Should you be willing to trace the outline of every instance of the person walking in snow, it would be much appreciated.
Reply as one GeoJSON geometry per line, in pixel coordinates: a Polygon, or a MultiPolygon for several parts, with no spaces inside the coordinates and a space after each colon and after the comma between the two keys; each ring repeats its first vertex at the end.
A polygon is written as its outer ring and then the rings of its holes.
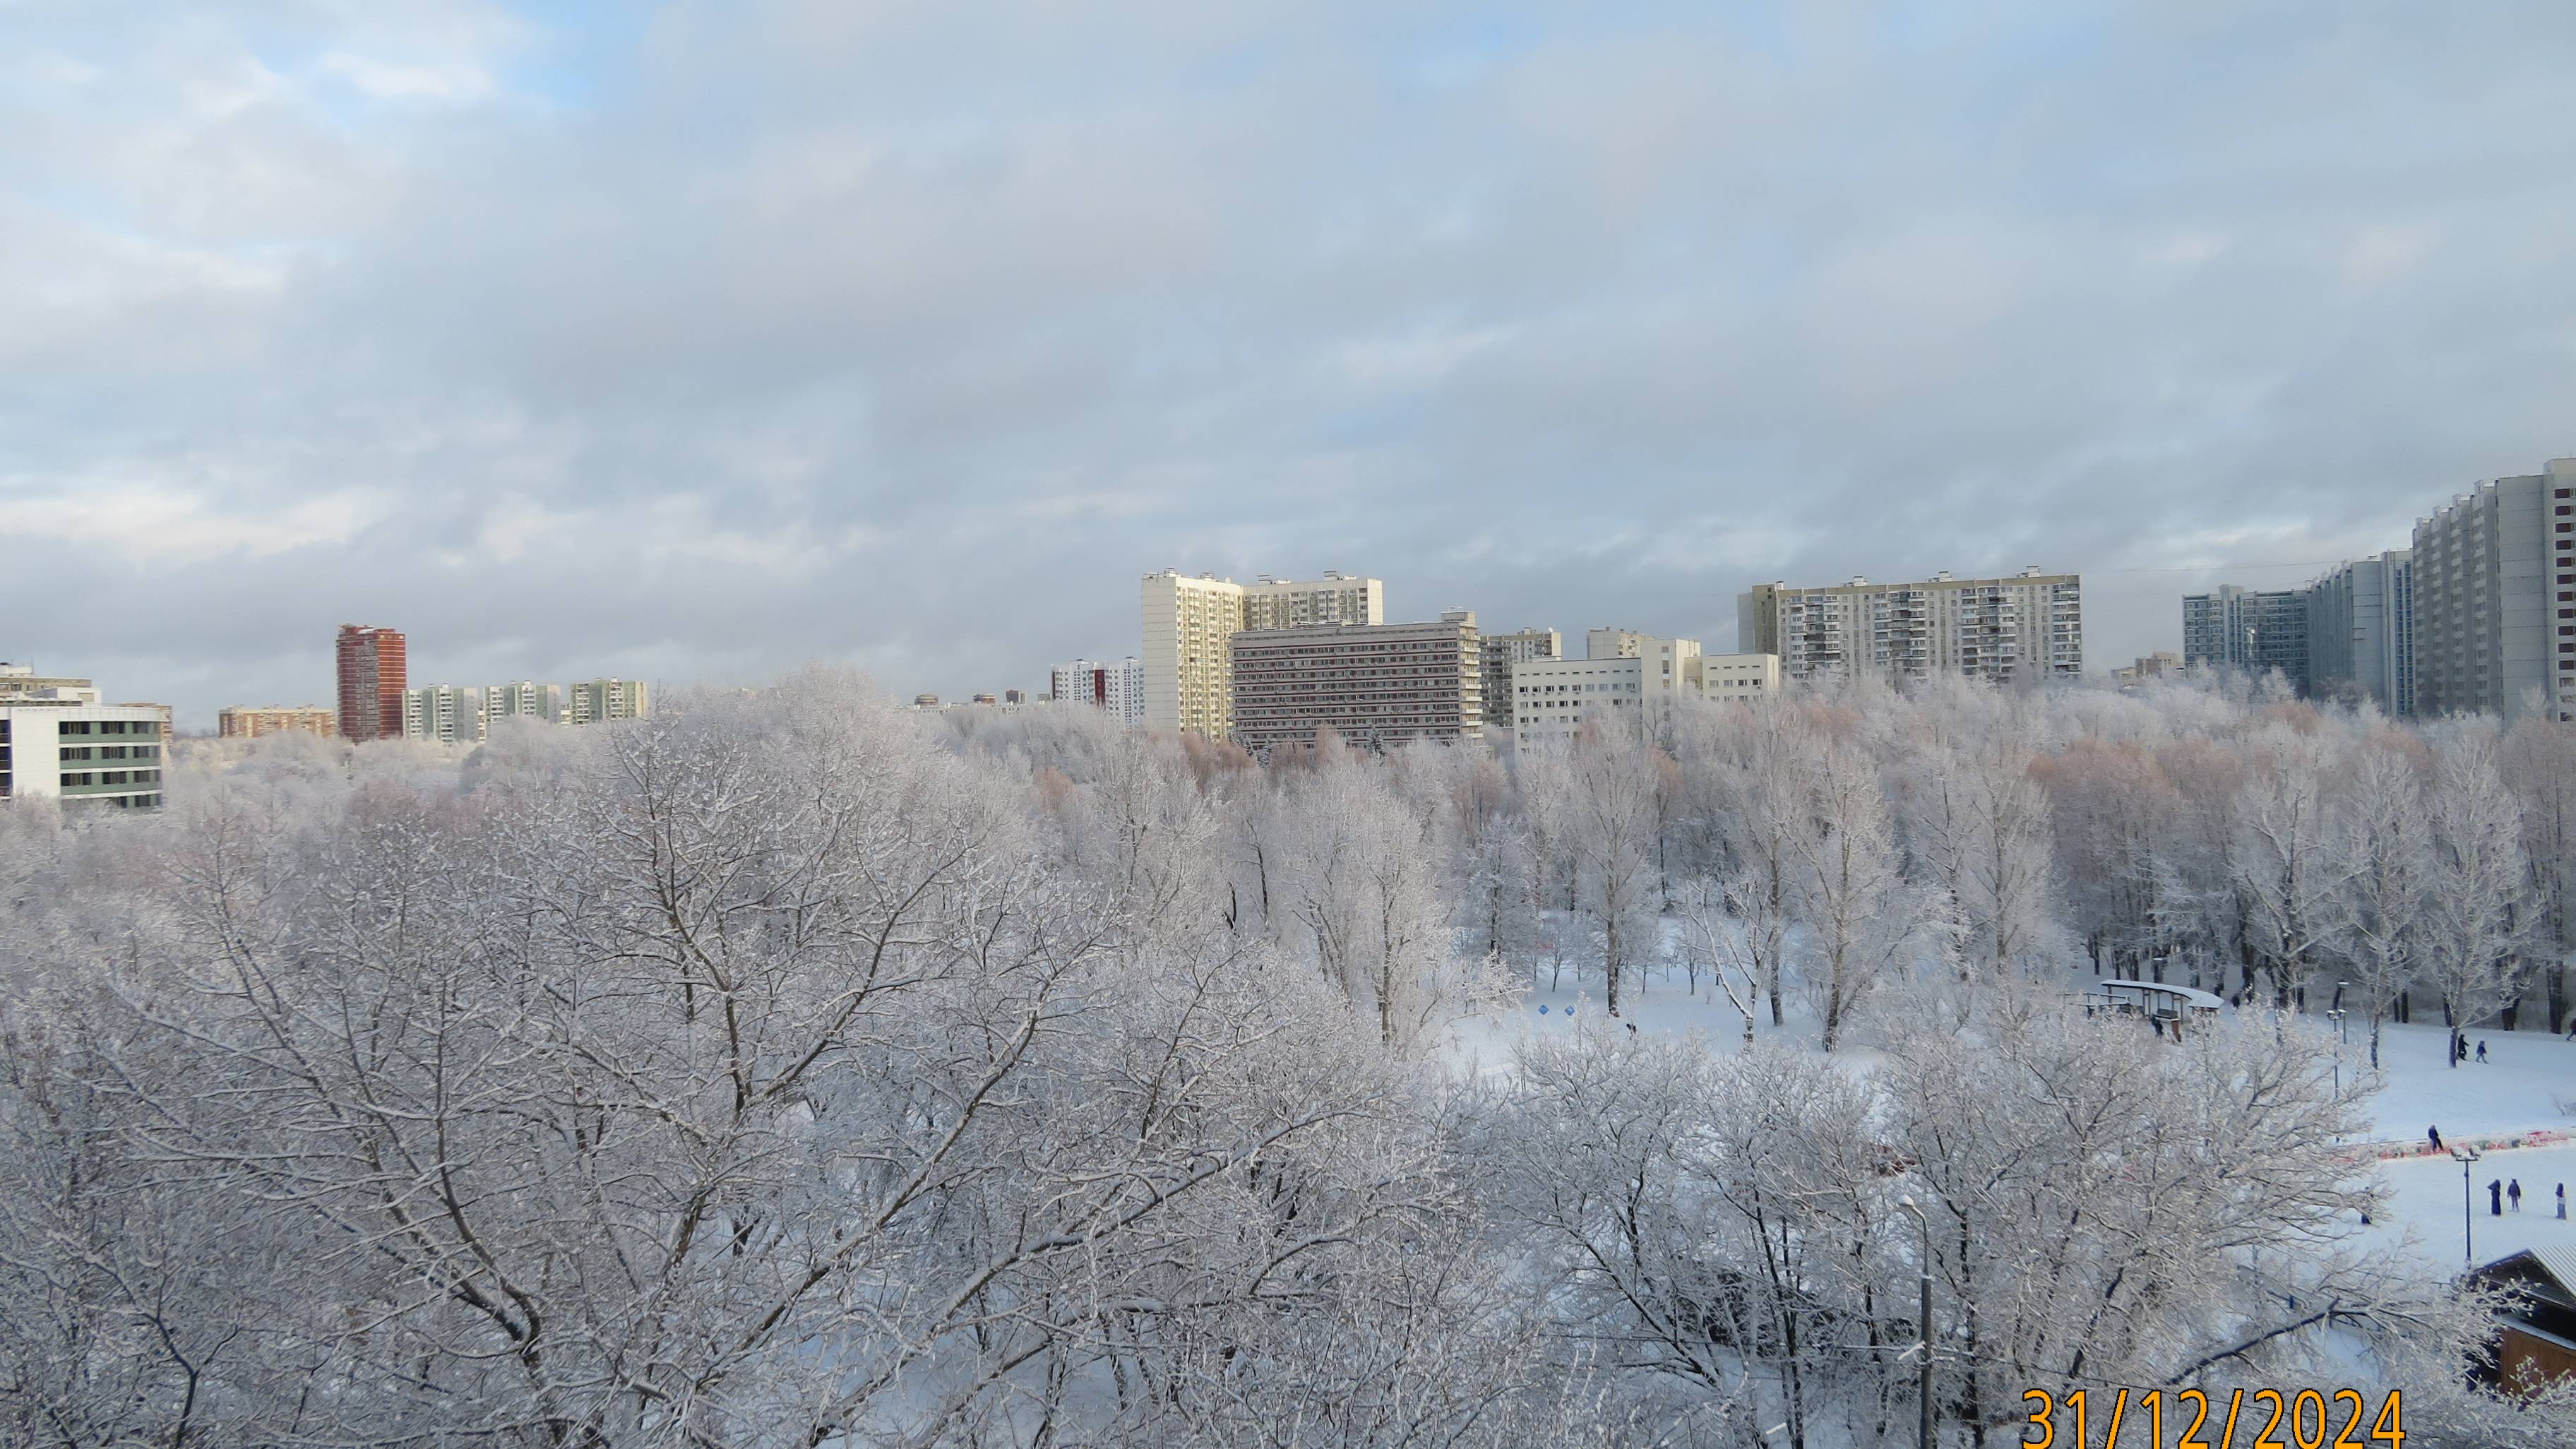
{"type": "Polygon", "coordinates": [[[2563,1182],[2556,1186],[2555,1192],[2556,1202],[2556,1219],[2563,1221],[2567,1220],[2567,1211],[2565,1185],[2563,1182]]]}
{"type": "Polygon", "coordinates": [[[2490,1186],[2491,1206],[2491,1216],[2502,1216],[2503,1212],[2502,1199],[2502,1180],[2491,1180],[2490,1186]]]}
{"type": "Polygon", "coordinates": [[[2475,1057],[2476,1061],[2481,1064],[2488,1064],[2488,1046],[2486,1040],[2482,1039],[2477,1042],[2475,1057]]]}
{"type": "Polygon", "coordinates": [[[2522,1196],[2522,1191],[2517,1177],[2509,1182],[2507,1192],[2513,1211],[2519,1213],[2522,1196]]]}
{"type": "Polygon", "coordinates": [[[2444,1150],[2442,1139],[2437,1126],[2428,1126],[2427,1135],[2432,1152],[2438,1153],[2444,1150]]]}

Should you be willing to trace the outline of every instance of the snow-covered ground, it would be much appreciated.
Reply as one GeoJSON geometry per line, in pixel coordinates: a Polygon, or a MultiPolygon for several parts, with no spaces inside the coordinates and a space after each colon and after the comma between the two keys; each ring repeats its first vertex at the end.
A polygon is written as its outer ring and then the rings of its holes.
{"type": "MultiPolygon", "coordinates": [[[[2490,1060],[2449,1067],[2444,1060],[2445,1030],[2437,1025],[2383,1026],[2380,1085],[2369,1100],[2370,1140],[2397,1148],[2424,1148],[2426,1127],[2438,1126],[2449,1143],[2504,1142],[2529,1133],[2556,1139],[2532,1147],[2493,1146],[2472,1170],[2475,1254],[2481,1264],[2532,1245],[2576,1243],[2576,1222],[2555,1219],[2553,1189],[2563,1181],[2576,1191],[2576,1120],[2559,1109],[2559,1099],[2576,1100],[2576,1043],[2536,1031],[2471,1033],[2471,1043],[2486,1042],[2490,1060]],[[2490,1217],[2484,1185],[2491,1179],[2517,1179],[2526,1191],[2522,1212],[2490,1217]]],[[[2428,1267],[2451,1271],[2462,1263],[2460,1168],[2446,1156],[2398,1156],[2374,1168],[2391,1194],[2372,1231],[2390,1241],[2408,1241],[2428,1267]]],[[[1597,981],[1568,968],[1552,990],[1543,970],[1515,1010],[1458,1024],[1451,1059],[1483,1075],[1503,1069],[1513,1040],[1608,1024],[1597,981]]],[[[1741,1039],[1743,1018],[1703,979],[1695,995],[1681,971],[1655,972],[1625,993],[1623,1019],[1646,1033],[1704,1036],[1713,1049],[1728,1050],[1741,1039]]],[[[1793,1009],[1780,1029],[1771,1026],[1766,1009],[1756,1020],[1758,1036],[1815,1043],[1818,1027],[1811,1016],[1793,1009]]],[[[2368,1069],[2366,1027],[2352,1022],[2346,1059],[2357,1073],[2368,1069]]],[[[1837,1056],[1864,1067],[1875,1055],[1858,1044],[1837,1056]]]]}
{"type": "MultiPolygon", "coordinates": [[[[2422,1141],[2428,1126],[2438,1126],[2446,1138],[2460,1140],[2547,1128],[2576,1129],[2576,1120],[2560,1114],[2555,1098],[2576,1099],[2576,1043],[2535,1031],[2471,1033],[2472,1049],[2481,1039],[2489,1046],[2489,1062],[2444,1066],[2444,1030],[2438,1024],[2383,1027],[2381,1063],[2386,1082],[2370,1103],[2380,1138],[2395,1141],[2422,1141]]],[[[2367,1063],[2367,1048],[2362,1027],[2352,1027],[2354,1059],[2367,1063]]]]}
{"type": "MultiPolygon", "coordinates": [[[[2554,1215],[2553,1189],[2563,1182],[2576,1194],[2576,1143],[2548,1147],[2490,1151],[2469,1167],[2472,1245],[2476,1262],[2483,1263],[2535,1246],[2576,1244],[2576,1220],[2560,1221],[2554,1215]],[[2519,1179],[2524,1192],[2522,1211],[2514,1212],[2509,1202],[2502,1217],[2489,1215],[2488,1181],[2519,1179]]],[[[2381,1164],[2377,1174],[2391,1194],[2383,1213],[2373,1219],[2373,1234],[2394,1241],[2411,1231],[2416,1252],[2429,1264],[2455,1270],[2464,1265],[2462,1171],[2456,1160],[2446,1157],[2402,1159],[2381,1164]]]]}

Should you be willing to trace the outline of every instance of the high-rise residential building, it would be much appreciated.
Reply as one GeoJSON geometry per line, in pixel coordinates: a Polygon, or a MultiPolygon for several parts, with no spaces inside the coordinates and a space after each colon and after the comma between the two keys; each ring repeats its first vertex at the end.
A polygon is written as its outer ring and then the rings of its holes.
{"type": "Polygon", "coordinates": [[[359,742],[400,737],[403,730],[403,695],[407,685],[406,639],[401,632],[388,628],[344,624],[339,629],[336,646],[338,685],[338,725],[341,736],[359,742]]]}
{"type": "Polygon", "coordinates": [[[1373,749],[1420,739],[1455,741],[1482,737],[1481,656],[1474,613],[1457,609],[1429,623],[1342,624],[1236,631],[1229,636],[1233,741],[1263,757],[1282,750],[1311,748],[1326,727],[1352,743],[1373,749]]]}
{"type": "Polygon", "coordinates": [[[2262,675],[2277,670],[2303,695],[2309,693],[2309,595],[2307,589],[2251,590],[2235,585],[2222,585],[2208,592],[2183,597],[2183,656],[2187,666],[2237,667],[2262,675]]]}
{"type": "Polygon", "coordinates": [[[1562,638],[1557,630],[1532,628],[1504,634],[1485,634],[1480,637],[1481,681],[1485,728],[1495,737],[1510,738],[1513,724],[1512,665],[1524,661],[1562,658],[1562,638]]]}
{"type": "Polygon", "coordinates": [[[2413,639],[2414,635],[2412,549],[2400,549],[2341,564],[2306,587],[2308,689],[2312,697],[2349,702],[2373,700],[2386,715],[2406,715],[2414,712],[2413,639]]]}
{"type": "Polygon", "coordinates": [[[1082,659],[1055,666],[1050,672],[1050,696],[1059,703],[1077,703],[1105,710],[1130,729],[1143,726],[1145,716],[1142,660],[1131,656],[1118,664],[1082,659]]]}
{"type": "Polygon", "coordinates": [[[337,733],[337,718],[335,710],[320,706],[233,706],[218,711],[219,736],[225,738],[252,738],[281,733],[307,733],[327,737],[337,733]]]}
{"type": "Polygon", "coordinates": [[[2411,546],[2416,712],[2426,714],[2485,712],[2509,719],[2524,713],[2526,699],[2535,694],[2561,719],[2576,705],[2576,458],[2552,459],[2541,474],[2486,481],[2416,523],[2411,546]]]}
{"type": "Polygon", "coordinates": [[[565,722],[576,725],[643,718],[649,714],[649,693],[647,683],[640,681],[603,678],[571,685],[567,691],[565,722]]]}
{"type": "Polygon", "coordinates": [[[452,744],[475,744],[484,741],[487,731],[482,695],[476,689],[451,685],[429,685],[403,691],[402,731],[404,738],[452,744]]]}
{"type": "Polygon", "coordinates": [[[2079,574],[2044,574],[2034,566],[2013,577],[1958,579],[1945,571],[1926,581],[1876,584],[1860,577],[1838,586],[1795,587],[1779,582],[1758,585],[1738,597],[1739,652],[1780,655],[1786,677],[1794,681],[1867,673],[1905,680],[1952,672],[1995,682],[2080,678],[2083,665],[2082,598],[2079,574]]]}
{"type": "Polygon", "coordinates": [[[162,776],[166,754],[168,711],[165,706],[145,704],[102,705],[99,692],[88,678],[36,677],[30,667],[0,663],[0,799],[55,798],[66,808],[156,808],[163,803],[162,776]]]}
{"type": "Polygon", "coordinates": [[[1212,739],[1228,739],[1233,717],[1230,638],[1235,631],[1334,625],[1376,625],[1383,621],[1383,582],[1329,571],[1318,581],[1293,581],[1264,576],[1248,586],[1206,573],[1192,579],[1170,569],[1143,577],[1141,596],[1145,724],[1154,729],[1191,731],[1212,739]]]}
{"type": "Polygon", "coordinates": [[[533,719],[554,725],[563,722],[565,712],[564,691],[560,685],[521,681],[487,686],[481,691],[487,730],[500,720],[507,718],[533,719]]]}

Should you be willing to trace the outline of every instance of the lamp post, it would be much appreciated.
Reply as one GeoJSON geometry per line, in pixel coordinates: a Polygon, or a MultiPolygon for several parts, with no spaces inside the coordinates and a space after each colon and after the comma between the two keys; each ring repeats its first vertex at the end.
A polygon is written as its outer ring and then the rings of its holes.
{"type": "MultiPolygon", "coordinates": [[[[2340,1044],[2343,1040],[2343,1024],[2347,1013],[2340,1007],[2329,1008],[2325,1014],[2337,1027],[2340,1044]]],[[[2334,1078],[2336,1097],[2340,1099],[2340,1052],[2334,1058],[2334,1078]]]]}
{"type": "Polygon", "coordinates": [[[2480,1160],[2481,1155],[2476,1149],[2467,1147],[2452,1147],[2449,1152],[2461,1164],[2463,1173],[2463,1204],[2464,1262],[2474,1267],[2473,1230],[2474,1215],[2470,1167],[2480,1160]]]}
{"type": "Polygon", "coordinates": [[[1918,1449],[1931,1449],[1933,1442],[1933,1345],[1931,1256],[1928,1218],[1910,1195],[1899,1197],[1898,1208],[1916,1217],[1921,1227],[1921,1256],[1919,1262],[1919,1322],[1922,1358],[1920,1366],[1919,1390],[1918,1449]]]}

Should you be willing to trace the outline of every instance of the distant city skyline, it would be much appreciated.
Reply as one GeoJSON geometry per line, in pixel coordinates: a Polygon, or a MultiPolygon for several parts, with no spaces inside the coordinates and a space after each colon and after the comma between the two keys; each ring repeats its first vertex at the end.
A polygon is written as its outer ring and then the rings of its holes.
{"type": "Polygon", "coordinates": [[[2061,569],[2084,577],[2091,668],[2180,645],[2174,599],[2224,583],[2278,589],[2404,543],[2426,503],[2576,452],[2565,388],[2576,279],[2553,240],[2576,229],[2576,131],[2563,123],[2576,8],[2346,6],[1664,7],[903,7],[173,6],[7,8],[0,288],[0,530],[44,565],[0,574],[0,649],[167,701],[198,731],[225,705],[331,703],[315,622],[398,620],[425,680],[646,678],[665,688],[762,682],[813,662],[865,670],[892,697],[1042,688],[1051,663],[1130,650],[1134,580],[1153,569],[1360,571],[1386,580],[1388,620],[1465,608],[1498,623],[1728,640],[1735,596],[1757,582],[2061,569]]]}

